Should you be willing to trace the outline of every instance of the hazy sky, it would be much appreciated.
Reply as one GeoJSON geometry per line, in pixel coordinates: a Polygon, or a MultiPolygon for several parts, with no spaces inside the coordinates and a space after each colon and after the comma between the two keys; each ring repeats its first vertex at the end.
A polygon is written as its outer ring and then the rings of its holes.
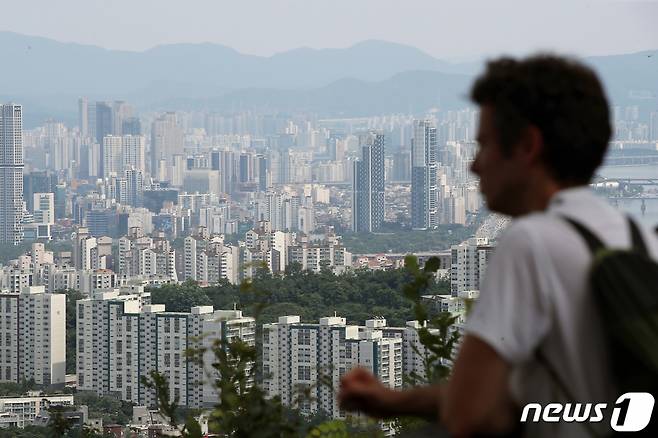
{"type": "Polygon", "coordinates": [[[226,45],[245,53],[267,55],[303,46],[316,48],[345,47],[366,39],[381,39],[415,46],[439,58],[465,58],[502,53],[520,53],[540,49],[549,49],[581,55],[622,53],[658,48],[658,1],[553,0],[216,0],[0,0],[0,29],[72,42],[91,44],[114,49],[143,50],[160,44],[186,42],[212,42],[226,45]]]}

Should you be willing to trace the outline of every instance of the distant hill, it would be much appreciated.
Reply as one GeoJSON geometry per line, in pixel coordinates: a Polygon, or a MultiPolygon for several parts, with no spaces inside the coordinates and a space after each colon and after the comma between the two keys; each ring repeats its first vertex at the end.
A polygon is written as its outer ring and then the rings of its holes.
{"type": "MultiPolygon", "coordinates": [[[[76,119],[76,98],[84,95],[93,100],[123,99],[136,104],[140,110],[190,108],[234,109],[238,108],[307,109],[323,114],[364,115],[391,112],[421,112],[432,106],[451,108],[464,106],[469,83],[481,66],[480,62],[455,64],[437,59],[413,47],[381,41],[366,41],[344,49],[319,49],[301,48],[266,57],[242,54],[225,46],[207,43],[163,45],[141,52],[109,50],[93,46],[59,42],[46,38],[27,36],[9,32],[0,32],[0,51],[4,64],[12,68],[0,68],[0,101],[14,100],[26,106],[26,127],[52,116],[71,123],[76,119]]],[[[643,52],[637,54],[596,57],[587,59],[602,75],[613,98],[621,104],[631,102],[658,108],[658,52],[643,52]]]]}
{"type": "Polygon", "coordinates": [[[146,94],[156,92],[175,97],[215,95],[224,91],[247,88],[271,88],[294,89],[321,87],[345,77],[369,81],[381,81],[405,70],[429,70],[449,72],[460,72],[460,66],[438,60],[415,48],[381,41],[366,41],[345,49],[319,49],[301,48],[266,57],[246,55],[224,46],[211,43],[162,45],[142,52],[115,51],[92,46],[58,42],[47,38],[26,36],[9,32],[0,32],[0,51],[3,55],[3,61],[15,68],[5,69],[0,73],[0,81],[11,85],[11,93],[80,93],[92,95],[111,94],[146,94]]]}
{"type": "Polygon", "coordinates": [[[434,106],[445,108],[462,108],[468,104],[466,97],[471,80],[471,76],[430,71],[411,71],[397,74],[390,78],[382,81],[372,82],[349,78],[335,81],[324,87],[305,90],[261,89],[246,89],[229,92],[219,97],[202,99],[178,99],[162,102],[154,106],[161,109],[172,107],[184,109],[199,108],[216,111],[256,108],[284,111],[309,111],[333,117],[355,117],[391,113],[421,113],[434,106]]]}

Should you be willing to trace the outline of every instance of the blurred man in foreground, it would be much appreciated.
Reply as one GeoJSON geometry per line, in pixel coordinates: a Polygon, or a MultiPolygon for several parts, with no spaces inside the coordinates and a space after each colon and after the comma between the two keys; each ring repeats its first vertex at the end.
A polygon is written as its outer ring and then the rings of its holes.
{"type": "MultiPolygon", "coordinates": [[[[453,437],[520,432],[520,411],[527,403],[613,402],[618,395],[613,380],[601,321],[586,278],[593,258],[581,236],[564,220],[564,216],[578,220],[611,247],[629,247],[631,242],[626,216],[592,193],[587,185],[604,158],[611,133],[608,103],[601,84],[593,71],[578,62],[555,56],[543,55],[520,60],[505,58],[490,62],[484,74],[475,81],[470,98],[480,106],[479,150],[471,169],[480,179],[480,188],[490,210],[511,216],[513,221],[499,241],[487,268],[478,300],[466,323],[465,335],[448,382],[436,386],[395,391],[383,386],[371,373],[359,368],[344,376],[339,398],[342,407],[382,418],[401,415],[416,415],[439,421],[453,437]],[[556,378],[569,389],[570,395],[564,394],[556,378]]],[[[590,425],[576,422],[540,422],[523,424],[522,435],[530,437],[572,437],[591,436],[590,425]]],[[[658,253],[655,237],[643,229],[644,239],[654,259],[658,253]]],[[[592,425],[599,432],[610,433],[609,423],[603,422],[592,425]]]]}

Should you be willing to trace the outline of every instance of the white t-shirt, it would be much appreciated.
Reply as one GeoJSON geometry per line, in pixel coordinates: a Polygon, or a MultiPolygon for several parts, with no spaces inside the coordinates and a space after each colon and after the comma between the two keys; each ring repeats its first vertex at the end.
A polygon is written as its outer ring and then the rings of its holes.
{"type": "MultiPolygon", "coordinates": [[[[591,254],[583,239],[561,216],[568,216],[583,224],[609,247],[629,248],[631,240],[629,226],[625,215],[592,193],[588,187],[563,190],[554,195],[546,211],[528,215],[513,221],[501,238],[488,264],[478,300],[466,324],[466,332],[483,340],[511,365],[510,390],[520,409],[528,403],[564,402],[569,401],[550,377],[546,367],[537,361],[536,352],[539,347],[577,402],[613,402],[618,396],[611,377],[607,350],[596,305],[589,291],[587,276],[591,261],[591,254]]],[[[581,424],[562,422],[526,424],[526,437],[574,437],[589,436],[581,424]]],[[[658,258],[658,242],[651,231],[643,228],[643,236],[648,249],[654,259],[658,258]]]]}

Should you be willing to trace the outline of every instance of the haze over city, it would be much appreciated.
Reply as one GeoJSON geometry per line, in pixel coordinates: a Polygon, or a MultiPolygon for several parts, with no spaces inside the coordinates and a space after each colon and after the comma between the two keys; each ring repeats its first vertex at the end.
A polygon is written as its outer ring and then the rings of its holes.
{"type": "MultiPolygon", "coordinates": [[[[141,437],[183,433],[174,418],[187,416],[188,437],[233,436],[299,437],[333,430],[338,435],[418,437],[418,428],[436,424],[352,416],[336,396],[357,368],[383,389],[399,393],[447,381],[469,328],[470,310],[493,283],[544,273],[550,262],[524,276],[499,260],[489,285],[486,274],[517,211],[539,213],[519,191],[537,176],[554,178],[539,158],[499,175],[516,155],[502,149],[502,123],[522,119],[522,135],[534,132],[534,152],[544,147],[544,130],[562,127],[558,165],[576,163],[578,142],[595,131],[602,163],[576,193],[610,214],[628,213],[649,231],[658,221],[658,1],[586,1],[262,0],[24,1],[0,4],[0,436],[141,437]],[[526,109],[552,104],[571,114],[555,123],[527,119],[532,111],[496,119],[496,105],[473,98],[474,81],[486,71],[486,62],[501,55],[523,57],[540,51],[574,57],[582,68],[553,55],[508,63],[510,78],[480,92],[516,87],[507,97],[526,109]],[[501,208],[490,204],[482,174],[508,186],[501,192],[513,199],[501,208]],[[524,63],[543,66],[535,78],[519,78],[515,67],[524,63]],[[550,77],[551,68],[589,84],[573,91],[571,80],[550,77]],[[590,98],[599,103],[572,114],[590,98]],[[157,397],[168,390],[170,407],[157,397]]],[[[492,305],[490,295],[487,307],[503,313],[528,304],[520,297],[492,305]]],[[[483,311],[478,316],[493,316],[502,324],[515,318],[483,311]]],[[[530,144],[521,134],[506,147],[530,144]]],[[[508,250],[508,260],[525,252],[508,250]]]]}
{"type": "Polygon", "coordinates": [[[110,49],[141,51],[163,44],[208,42],[228,46],[243,53],[264,56],[299,48],[344,48],[365,40],[377,39],[416,47],[438,58],[462,60],[508,53],[518,54],[541,49],[550,49],[582,56],[627,53],[658,48],[658,34],[652,17],[658,16],[658,4],[654,1],[560,0],[552,1],[488,0],[448,1],[347,0],[319,1],[288,0],[280,1],[256,0],[234,1],[194,0],[185,2],[148,0],[136,2],[125,0],[105,1],[66,0],[55,2],[29,0],[5,4],[0,23],[0,29],[31,35],[48,37],[60,41],[95,45],[110,49]]]}

